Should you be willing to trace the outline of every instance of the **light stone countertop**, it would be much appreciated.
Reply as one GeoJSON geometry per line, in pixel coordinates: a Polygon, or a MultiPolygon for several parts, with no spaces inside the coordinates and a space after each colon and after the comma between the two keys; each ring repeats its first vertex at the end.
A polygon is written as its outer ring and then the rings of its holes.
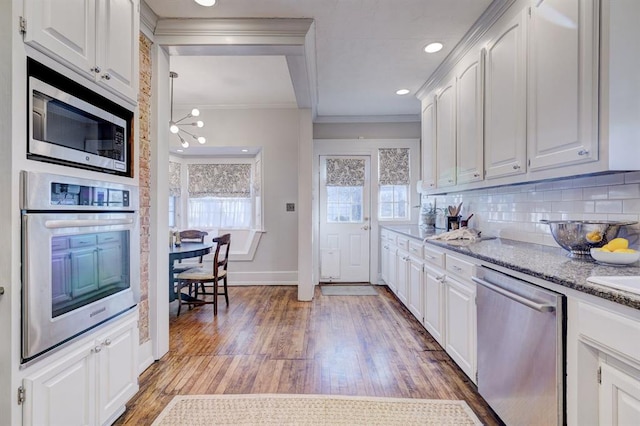
{"type": "MultiPolygon", "coordinates": [[[[427,240],[428,243],[531,276],[640,310],[640,295],[587,282],[587,278],[591,276],[640,276],[640,266],[637,262],[631,265],[609,266],[599,264],[589,258],[585,260],[567,257],[567,251],[559,247],[553,247],[498,238],[473,242],[458,240],[453,241],[427,240]]],[[[416,225],[381,226],[381,227],[422,241],[424,238],[445,231],[438,229],[425,230],[416,225]]]]}

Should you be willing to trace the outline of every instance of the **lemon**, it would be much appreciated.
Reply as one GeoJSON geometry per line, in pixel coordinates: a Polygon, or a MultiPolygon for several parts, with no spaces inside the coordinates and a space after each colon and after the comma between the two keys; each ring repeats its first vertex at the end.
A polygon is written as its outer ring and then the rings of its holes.
{"type": "Polygon", "coordinates": [[[598,231],[591,231],[593,232],[589,232],[586,236],[586,239],[590,242],[594,243],[599,242],[602,240],[602,233],[598,231]]]}
{"type": "Polygon", "coordinates": [[[608,244],[607,244],[603,246],[597,249],[597,250],[607,252],[611,252],[612,250],[610,249],[608,244]]]}
{"type": "Polygon", "coordinates": [[[616,253],[635,253],[636,251],[637,250],[626,248],[622,249],[617,249],[612,252],[616,253]]]}
{"type": "Polygon", "coordinates": [[[615,251],[619,249],[627,249],[629,243],[627,239],[623,238],[616,238],[612,240],[606,245],[610,251],[615,251]]]}

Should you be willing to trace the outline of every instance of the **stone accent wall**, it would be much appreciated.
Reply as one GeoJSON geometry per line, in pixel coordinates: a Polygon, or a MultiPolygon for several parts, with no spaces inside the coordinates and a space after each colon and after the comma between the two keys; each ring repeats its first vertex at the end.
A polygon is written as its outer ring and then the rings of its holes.
{"type": "Polygon", "coordinates": [[[152,75],[151,60],[151,47],[152,43],[142,32],[139,38],[140,62],[139,67],[140,75],[138,100],[139,122],[139,182],[140,204],[140,235],[141,255],[140,259],[141,299],[139,306],[140,314],[139,327],[141,344],[149,340],[149,279],[150,237],[150,193],[151,189],[150,166],[151,154],[150,131],[151,107],[151,79],[152,75]]]}

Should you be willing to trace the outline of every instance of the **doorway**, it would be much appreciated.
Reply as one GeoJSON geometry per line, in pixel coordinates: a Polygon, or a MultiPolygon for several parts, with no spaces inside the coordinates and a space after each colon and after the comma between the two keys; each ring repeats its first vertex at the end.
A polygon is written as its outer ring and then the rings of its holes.
{"type": "Polygon", "coordinates": [[[366,155],[336,156],[322,155],[320,159],[319,230],[320,282],[370,282],[371,206],[370,191],[371,157],[366,155]]]}

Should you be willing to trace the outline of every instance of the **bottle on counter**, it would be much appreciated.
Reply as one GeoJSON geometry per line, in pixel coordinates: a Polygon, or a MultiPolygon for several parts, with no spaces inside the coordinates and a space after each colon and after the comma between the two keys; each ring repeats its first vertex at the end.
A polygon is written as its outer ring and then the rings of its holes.
{"type": "Polygon", "coordinates": [[[181,232],[177,231],[175,233],[175,244],[176,246],[180,246],[181,244],[181,240],[180,233],[181,232]]]}
{"type": "Polygon", "coordinates": [[[170,229],[169,232],[169,245],[171,248],[174,244],[174,231],[170,229]]]}

